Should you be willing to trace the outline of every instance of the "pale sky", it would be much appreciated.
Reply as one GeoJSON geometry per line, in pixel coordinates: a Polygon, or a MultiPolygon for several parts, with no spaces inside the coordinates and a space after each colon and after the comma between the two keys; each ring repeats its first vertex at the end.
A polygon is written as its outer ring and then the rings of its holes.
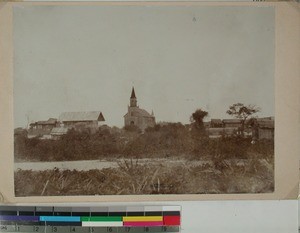
{"type": "Polygon", "coordinates": [[[153,110],[157,121],[164,121],[188,123],[190,116],[196,109],[201,108],[209,112],[209,118],[231,118],[225,113],[229,105],[238,102],[257,105],[262,110],[259,116],[274,116],[274,7],[217,7],[107,6],[23,6],[14,8],[14,107],[15,127],[26,127],[28,115],[29,121],[46,120],[51,117],[58,117],[61,112],[72,111],[102,111],[108,125],[122,127],[124,123],[123,117],[127,111],[132,86],[134,85],[139,106],[149,112],[153,110]]]}

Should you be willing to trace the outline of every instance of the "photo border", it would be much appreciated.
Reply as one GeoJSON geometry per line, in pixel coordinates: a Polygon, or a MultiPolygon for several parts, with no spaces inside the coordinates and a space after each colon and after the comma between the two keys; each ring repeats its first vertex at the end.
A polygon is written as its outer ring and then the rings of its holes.
{"type": "Polygon", "coordinates": [[[9,2],[0,4],[0,101],[1,99],[0,109],[0,193],[3,197],[1,201],[5,203],[44,203],[49,202],[62,203],[86,202],[155,201],[215,200],[282,199],[294,199],[298,198],[299,180],[300,130],[299,131],[300,119],[300,68],[299,64],[300,58],[300,5],[295,2],[260,2],[258,3],[246,2],[132,2],[9,2]],[[75,5],[121,6],[232,6],[275,7],[275,161],[275,191],[271,193],[241,194],[183,194],[161,195],[121,195],[89,196],[41,196],[19,197],[14,197],[14,171],[13,112],[13,38],[12,34],[13,18],[12,9],[14,6],[19,7],[25,7],[31,5],[62,5],[66,6],[75,5]]]}

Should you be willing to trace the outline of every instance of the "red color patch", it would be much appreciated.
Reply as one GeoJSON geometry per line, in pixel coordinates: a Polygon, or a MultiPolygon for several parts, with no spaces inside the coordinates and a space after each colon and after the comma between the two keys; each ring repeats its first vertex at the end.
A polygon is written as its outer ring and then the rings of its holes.
{"type": "Polygon", "coordinates": [[[164,226],[180,226],[180,216],[164,216],[163,218],[164,226]]]}

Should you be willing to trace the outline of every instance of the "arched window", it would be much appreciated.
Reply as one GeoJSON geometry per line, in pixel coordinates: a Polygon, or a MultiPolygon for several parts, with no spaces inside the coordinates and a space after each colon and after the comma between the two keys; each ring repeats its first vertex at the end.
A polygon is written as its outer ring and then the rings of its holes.
{"type": "Polygon", "coordinates": [[[134,121],[131,121],[130,124],[133,125],[134,125],[134,121]]]}

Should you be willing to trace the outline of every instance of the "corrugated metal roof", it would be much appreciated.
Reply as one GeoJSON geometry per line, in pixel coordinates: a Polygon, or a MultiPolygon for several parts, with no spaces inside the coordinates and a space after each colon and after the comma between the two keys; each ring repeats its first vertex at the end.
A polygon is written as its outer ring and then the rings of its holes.
{"type": "Polygon", "coordinates": [[[65,112],[60,115],[59,120],[63,122],[66,121],[94,121],[98,120],[99,121],[103,121],[105,120],[101,112],[99,111],[90,111],[88,112],[65,112]]]}
{"type": "Polygon", "coordinates": [[[56,124],[57,120],[56,118],[50,118],[46,121],[39,121],[29,124],[32,125],[47,125],[56,124]]]}
{"type": "Polygon", "coordinates": [[[211,123],[220,124],[222,124],[222,120],[220,119],[211,119],[211,123]]]}
{"type": "Polygon", "coordinates": [[[223,123],[238,123],[236,124],[241,123],[241,120],[239,119],[223,119],[223,123]]]}
{"type": "Polygon", "coordinates": [[[274,120],[264,120],[258,119],[258,126],[261,128],[268,128],[273,129],[274,127],[274,120]]]}
{"type": "Polygon", "coordinates": [[[47,122],[49,124],[55,124],[57,121],[57,119],[55,118],[49,118],[47,122]]]}
{"type": "Polygon", "coordinates": [[[57,127],[55,128],[53,128],[50,134],[53,135],[62,135],[67,133],[68,129],[69,128],[57,127]]]}

